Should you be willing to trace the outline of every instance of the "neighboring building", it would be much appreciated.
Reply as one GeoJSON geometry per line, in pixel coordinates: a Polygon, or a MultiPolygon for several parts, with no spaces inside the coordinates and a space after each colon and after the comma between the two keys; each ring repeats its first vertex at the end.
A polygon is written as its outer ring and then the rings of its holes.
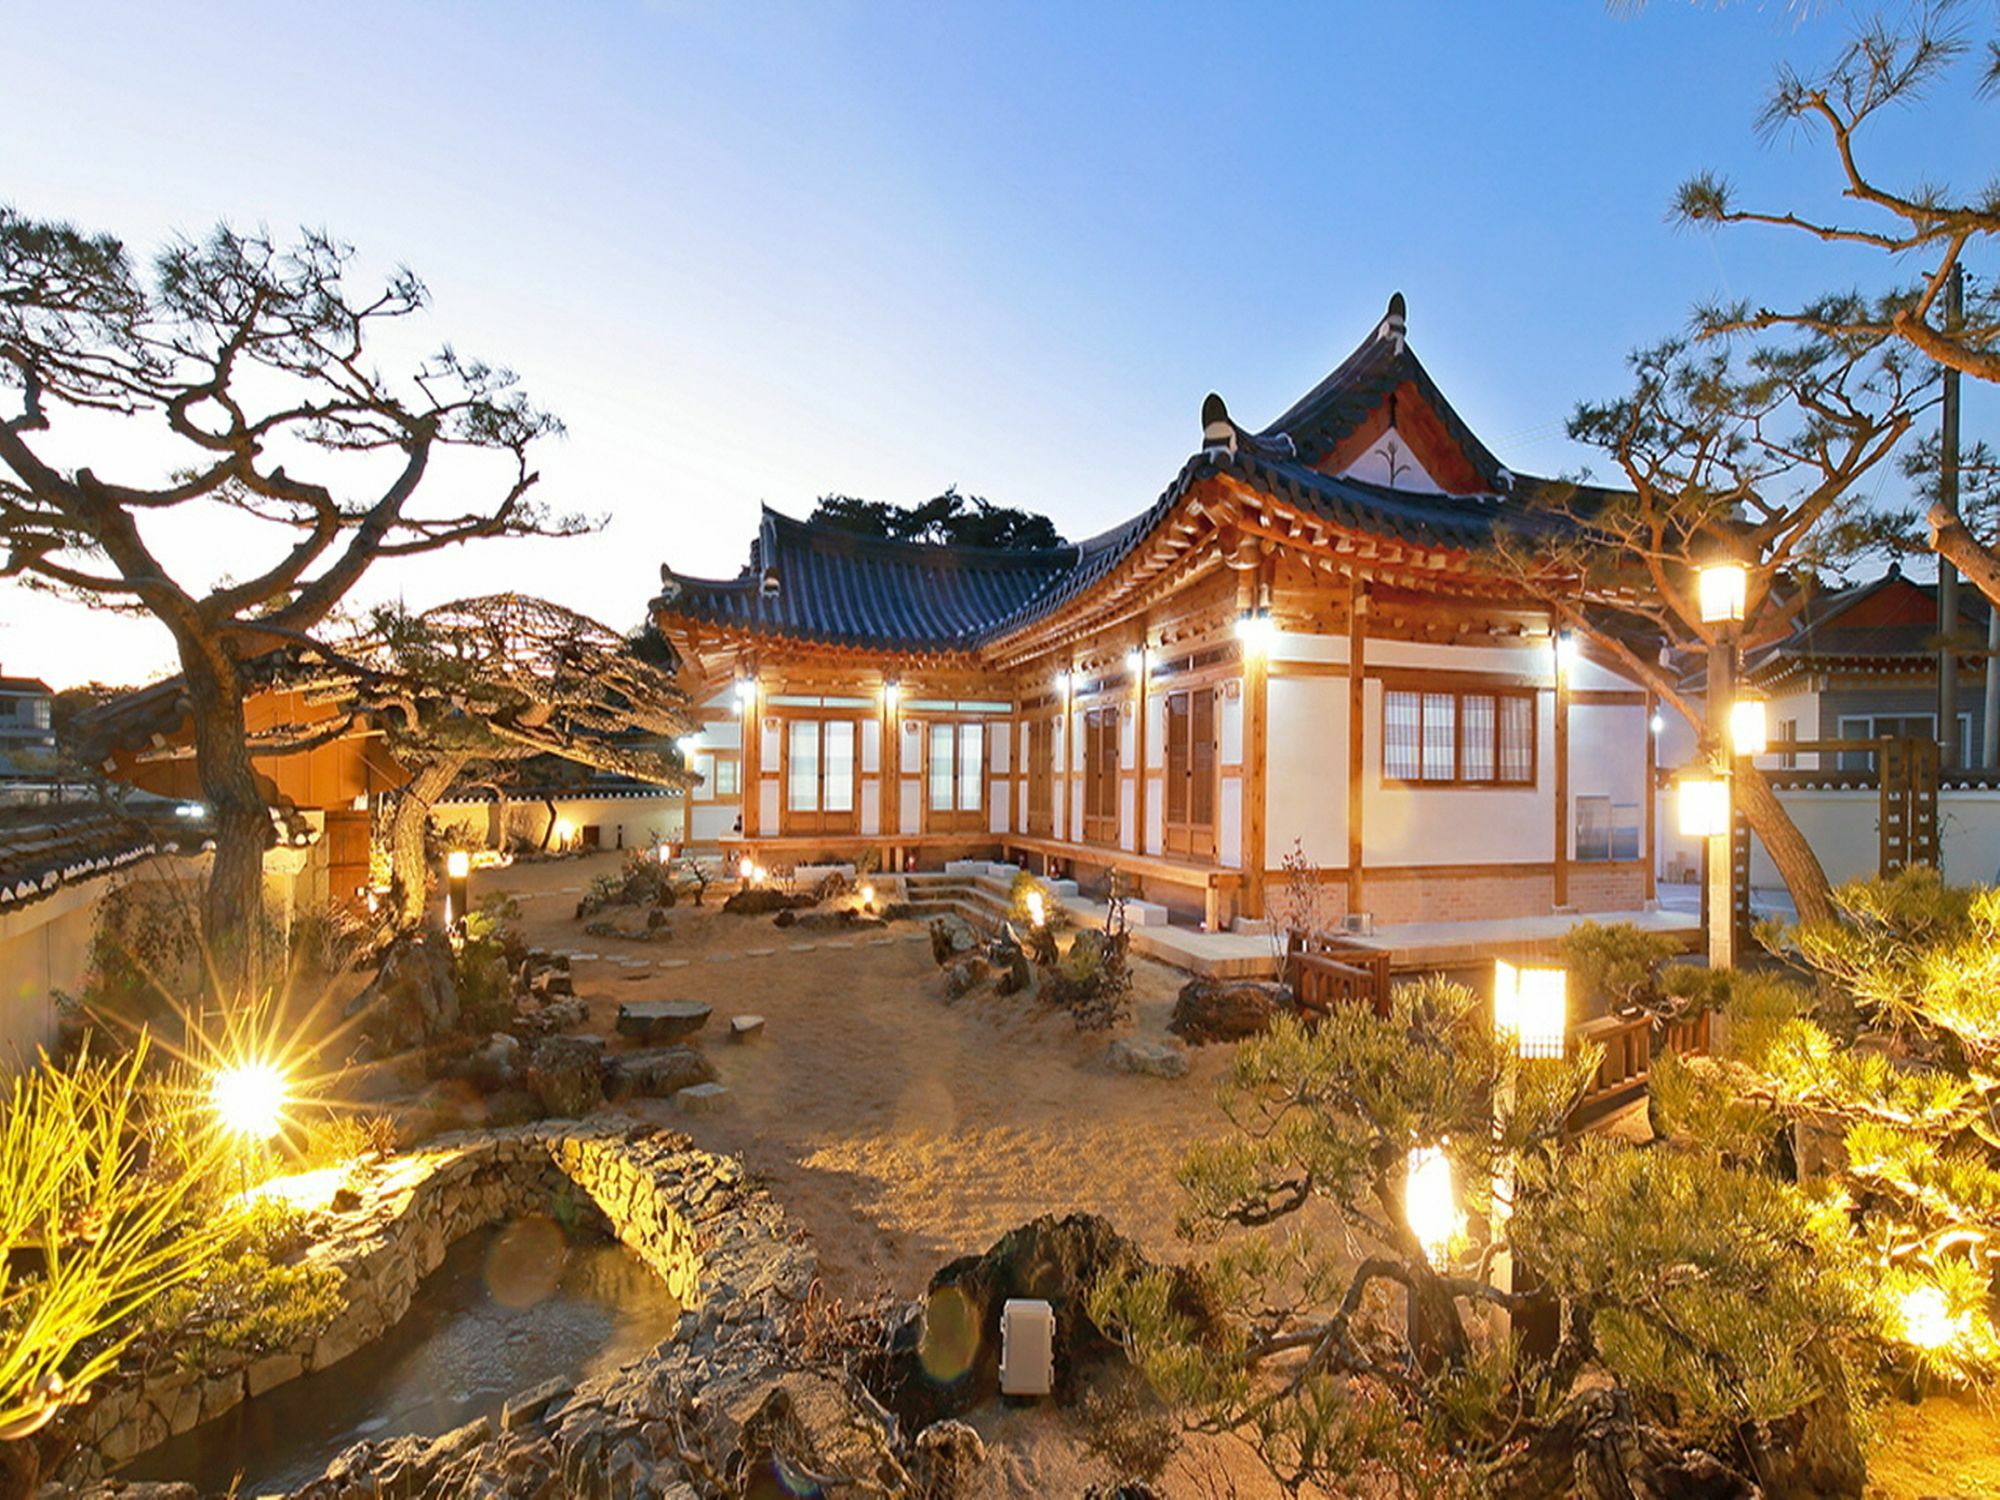
{"type": "Polygon", "coordinates": [[[53,774],[56,743],[52,721],[53,695],[47,684],[36,678],[0,676],[0,780],[45,780],[53,774]]]}
{"type": "MultiPolygon", "coordinates": [[[[1938,739],[1938,606],[1936,585],[1912,581],[1894,566],[1882,577],[1808,602],[1792,634],[1746,659],[1743,680],[1767,696],[1771,740],[1873,739],[1888,735],[1938,739]]],[[[1958,719],[1961,767],[1984,765],[1983,722],[1984,656],[1960,657],[1958,719]]],[[[1990,606],[1973,588],[1961,589],[1961,639],[1984,647],[1990,606]]],[[[1844,752],[1835,770],[1868,770],[1873,757],[1864,752],[1844,752]]],[[[1771,765],[1822,769],[1813,755],[1780,756],[1771,765]]]]}
{"type": "Polygon", "coordinates": [[[1213,925],[1268,909],[1295,840],[1343,911],[1385,923],[1640,909],[1651,895],[1653,831],[1648,693],[1584,651],[1560,673],[1551,616],[1480,562],[1498,520],[1554,526],[1525,505],[1548,481],[1510,474],[1459,417],[1409,347],[1400,294],[1378,327],[1334,372],[1259,434],[1237,427],[1217,396],[1204,405],[1202,446],[1154,504],[1123,525],[1075,546],[1019,553],[879,541],[765,512],[749,570],[722,582],[664,574],[653,618],[675,649],[705,725],[691,762],[706,780],[689,797],[689,839],[782,864],[878,851],[892,868],[998,851],[1094,880],[1113,866],[1138,880],[1147,898],[1213,925]]]}

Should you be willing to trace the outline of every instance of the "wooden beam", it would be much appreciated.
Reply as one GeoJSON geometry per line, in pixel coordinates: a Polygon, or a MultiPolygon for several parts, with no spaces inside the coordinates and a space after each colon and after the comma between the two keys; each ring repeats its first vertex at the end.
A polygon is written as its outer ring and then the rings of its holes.
{"type": "MultiPolygon", "coordinates": [[[[1554,693],[1554,801],[1553,904],[1559,908],[1568,907],[1570,771],[1569,762],[1569,734],[1570,700],[1568,673],[1564,670],[1558,649],[1554,693]]],[[[1552,618],[1552,632],[1557,624],[1552,618]]]]}
{"type": "Polygon", "coordinates": [[[1347,909],[1350,915],[1363,911],[1365,893],[1363,866],[1363,808],[1364,804],[1366,677],[1365,650],[1367,598],[1367,584],[1358,572],[1348,574],[1348,683],[1347,826],[1347,909]]]}
{"type": "Polygon", "coordinates": [[[1644,899],[1650,903],[1657,899],[1657,864],[1656,831],[1658,799],[1657,776],[1657,737],[1653,732],[1652,721],[1657,709],[1657,698],[1649,688],[1645,695],[1646,726],[1645,731],[1646,747],[1643,806],[1644,899]]]}

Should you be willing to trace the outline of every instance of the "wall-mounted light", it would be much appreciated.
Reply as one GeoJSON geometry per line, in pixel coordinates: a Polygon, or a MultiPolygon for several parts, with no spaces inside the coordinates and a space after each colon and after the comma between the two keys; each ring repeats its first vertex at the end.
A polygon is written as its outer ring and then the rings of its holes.
{"type": "Polygon", "coordinates": [[[1129,648],[1124,659],[1126,673],[1135,677],[1140,674],[1145,664],[1145,653],[1139,648],[1129,648]]]}
{"type": "Polygon", "coordinates": [[[454,881],[461,881],[468,878],[471,870],[471,857],[469,851],[462,849],[449,850],[446,857],[446,871],[448,878],[454,881]]]}
{"type": "Polygon", "coordinates": [[[1581,656],[1581,644],[1574,632],[1562,631],[1555,635],[1555,650],[1557,670],[1566,676],[1573,672],[1581,656]]]}
{"type": "Polygon", "coordinates": [[[1731,739],[1735,755],[1742,757],[1752,757],[1766,753],[1769,740],[1766,704],[1762,699],[1742,698],[1732,702],[1729,719],[1731,739]]]}
{"type": "Polygon", "coordinates": [[[1691,774],[1680,777],[1676,785],[1679,830],[1683,836],[1702,838],[1722,836],[1730,832],[1730,796],[1728,783],[1719,777],[1691,774]]]}
{"type": "Polygon", "coordinates": [[[684,758],[690,757],[698,751],[701,745],[701,736],[697,733],[691,733],[679,737],[676,741],[676,746],[684,758]]]}
{"type": "Polygon", "coordinates": [[[1240,614],[1235,624],[1234,631],[1246,657],[1260,656],[1267,651],[1275,638],[1276,624],[1268,611],[1260,610],[1240,614]]]}
{"type": "Polygon", "coordinates": [[[575,824],[569,818],[558,818],[554,824],[552,832],[558,851],[567,849],[576,832],[575,824]]]}
{"type": "Polygon", "coordinates": [[[1650,716],[1649,727],[1651,733],[1656,736],[1660,735],[1664,732],[1665,720],[1662,714],[1656,711],[1650,716]]]}
{"type": "Polygon", "coordinates": [[[899,679],[890,678],[884,681],[882,692],[885,706],[893,710],[898,705],[901,694],[901,684],[899,679]]]}
{"type": "Polygon", "coordinates": [[[1700,617],[1706,623],[1739,622],[1744,619],[1747,596],[1747,569],[1743,563],[1731,561],[1705,565],[1698,570],[1697,587],[1700,617]]]}
{"type": "Polygon", "coordinates": [[[1067,697],[1071,689],[1072,683],[1072,674],[1066,670],[1056,672],[1054,679],[1054,689],[1059,696],[1067,697]]]}
{"type": "Polygon", "coordinates": [[[740,712],[748,712],[756,697],[757,687],[755,678],[738,678],[733,686],[740,712]]]}

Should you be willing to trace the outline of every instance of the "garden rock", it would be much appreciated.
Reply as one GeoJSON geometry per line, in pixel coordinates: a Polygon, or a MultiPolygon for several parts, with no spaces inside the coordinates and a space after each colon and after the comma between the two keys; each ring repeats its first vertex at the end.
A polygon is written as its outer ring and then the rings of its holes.
{"type": "Polygon", "coordinates": [[[580,1038],[553,1037],[537,1042],[528,1057],[527,1085],[548,1115],[580,1119],[603,1101],[601,1052],[599,1048],[580,1038]]]}
{"type": "Polygon", "coordinates": [[[1112,1042],[1106,1051],[1106,1062],[1115,1071],[1165,1078],[1182,1078],[1189,1072],[1189,1060],[1185,1050],[1176,1044],[1143,1040],[1135,1038],[1119,1038],[1112,1042]]]}
{"type": "Polygon", "coordinates": [[[621,1035],[655,1045],[672,1044],[692,1036],[704,1028],[712,1014],[712,1006],[699,1001],[651,1001],[620,1004],[614,1029],[621,1035]]]}
{"type": "Polygon", "coordinates": [[[765,1031],[765,1019],[762,1015],[744,1014],[733,1017],[730,1024],[730,1039],[737,1043],[749,1043],[762,1041],[765,1031]]]}
{"type": "MultiPolygon", "coordinates": [[[[1091,1321],[1087,1309],[1089,1294],[1106,1274],[1137,1275],[1153,1268],[1141,1251],[1100,1216],[1076,1213],[1061,1217],[1046,1215],[1008,1232],[983,1254],[951,1261],[932,1277],[922,1313],[894,1330],[871,1385],[905,1424],[917,1429],[963,1414],[997,1395],[1003,1303],[1015,1297],[1048,1300],[1056,1315],[1053,1399],[1058,1406],[1073,1404],[1087,1369],[1098,1362],[1124,1358],[1118,1344],[1091,1321]],[[926,1347],[933,1367],[948,1362],[966,1370],[957,1380],[939,1381],[926,1372],[926,1347]]],[[[1199,1278],[1184,1267],[1169,1267],[1169,1303],[1199,1337],[1214,1326],[1217,1315],[1199,1278]]]]}
{"type": "Polygon", "coordinates": [[[496,1032],[466,1059],[467,1074],[475,1084],[489,1093],[508,1088],[519,1081],[522,1049],[520,1041],[506,1032],[496,1032]]]}
{"type": "Polygon", "coordinates": [[[459,1025],[460,1000],[449,947],[438,934],[421,932],[397,937],[385,951],[374,979],[346,1006],[346,1016],[359,1019],[359,1032],[382,1054],[424,1045],[459,1025]]]}
{"type": "Polygon", "coordinates": [[[793,895],[770,887],[747,887],[732,894],[724,903],[722,909],[726,912],[741,915],[766,915],[790,909],[803,909],[815,904],[815,897],[808,894],[793,895]]]}
{"type": "Polygon", "coordinates": [[[620,1100],[636,1097],[670,1097],[690,1086],[714,1082],[716,1075],[714,1067],[700,1051],[686,1044],[622,1054],[609,1059],[606,1068],[606,1090],[611,1099],[620,1100]]]}
{"type": "Polygon", "coordinates": [[[729,1107],[729,1091],[719,1083],[707,1082],[680,1089],[674,1096],[676,1106],[682,1113],[692,1115],[710,1115],[720,1113],[729,1107]]]}
{"type": "Polygon", "coordinates": [[[1291,1008],[1291,991],[1283,985],[1261,980],[1196,978],[1189,981],[1180,991],[1167,1029],[1195,1045],[1240,1040],[1268,1032],[1275,1015],[1291,1008]]]}
{"type": "Polygon", "coordinates": [[[976,1493],[974,1480],[977,1470],[986,1463],[986,1449],[977,1432],[965,1422],[949,1419],[931,1424],[916,1435],[911,1472],[919,1494],[939,1500],[971,1500],[976,1493]]]}
{"type": "Polygon", "coordinates": [[[974,956],[966,956],[951,963],[944,969],[944,986],[947,999],[955,1000],[968,994],[985,983],[989,976],[988,965],[984,959],[974,956]]]}
{"type": "Polygon", "coordinates": [[[951,962],[954,956],[970,952],[976,946],[976,938],[970,925],[956,914],[950,913],[934,918],[929,925],[932,955],[936,963],[943,966],[951,962]]]}

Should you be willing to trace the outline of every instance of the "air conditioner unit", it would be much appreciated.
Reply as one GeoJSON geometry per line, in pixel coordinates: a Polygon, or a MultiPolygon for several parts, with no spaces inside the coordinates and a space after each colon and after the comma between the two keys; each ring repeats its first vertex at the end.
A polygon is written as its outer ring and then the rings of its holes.
{"type": "Polygon", "coordinates": [[[1000,1391],[1006,1396],[1046,1396],[1053,1388],[1054,1315],[1050,1302],[1033,1299],[1008,1299],[1003,1306],[1001,1325],[1000,1391]]]}
{"type": "Polygon", "coordinates": [[[1343,930],[1350,935],[1366,937],[1374,935],[1374,921],[1371,913],[1355,913],[1345,915],[1342,920],[1343,930]]]}

